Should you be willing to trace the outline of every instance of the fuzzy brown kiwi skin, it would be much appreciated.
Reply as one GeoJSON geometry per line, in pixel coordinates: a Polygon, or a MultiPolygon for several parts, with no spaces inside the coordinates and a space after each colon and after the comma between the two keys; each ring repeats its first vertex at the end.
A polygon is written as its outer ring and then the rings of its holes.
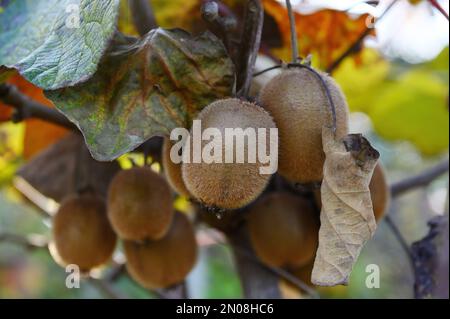
{"type": "MultiPolygon", "coordinates": [[[[380,162],[375,167],[369,186],[375,219],[378,222],[383,218],[386,213],[390,203],[391,195],[389,186],[387,182],[385,170],[380,162]]],[[[314,193],[316,203],[320,210],[321,206],[321,199],[320,190],[316,190],[314,193]]]]}
{"type": "Polygon", "coordinates": [[[390,199],[391,195],[389,186],[387,182],[385,170],[379,162],[375,167],[371,181],[369,185],[374,213],[376,221],[379,222],[383,218],[386,213],[390,203],[390,199]]]}
{"type": "Polygon", "coordinates": [[[78,265],[81,271],[86,271],[106,263],[111,257],[114,251],[116,243],[116,235],[113,231],[107,217],[105,201],[100,197],[93,194],[75,194],[65,199],[62,203],[58,211],[53,218],[52,230],[53,234],[53,241],[57,253],[64,264],[74,264],[78,265]]]}
{"type": "Polygon", "coordinates": [[[155,241],[150,240],[142,242],[124,241],[124,252],[127,259],[127,269],[133,279],[144,287],[149,289],[166,288],[182,282],[195,265],[197,254],[197,247],[194,230],[191,224],[185,215],[177,212],[174,217],[173,222],[167,234],[162,239],[155,241]]]}
{"type": "MultiPolygon", "coordinates": [[[[261,105],[272,115],[279,130],[279,173],[291,182],[310,183],[321,181],[323,177],[323,166],[325,158],[322,145],[322,126],[332,126],[332,114],[325,90],[315,75],[308,69],[291,67],[272,79],[261,91],[259,98],[261,105]]],[[[332,78],[323,72],[316,71],[321,75],[328,87],[336,110],[336,135],[339,139],[348,133],[348,107],[346,99],[338,85],[332,78]]]]}
{"type": "MultiPolygon", "coordinates": [[[[243,207],[255,200],[263,192],[269,181],[271,175],[260,175],[259,168],[263,165],[257,161],[257,163],[214,163],[210,164],[204,163],[182,163],[182,177],[190,194],[205,206],[231,210],[243,207]]],[[[255,104],[237,99],[230,98],[214,102],[201,111],[197,119],[202,121],[202,130],[210,127],[219,129],[224,137],[224,128],[265,128],[269,129],[276,127],[270,115],[262,108],[255,104]]],[[[269,132],[267,132],[267,142],[266,149],[269,150],[269,132]]],[[[209,142],[203,141],[203,146],[209,142]]],[[[223,147],[223,157],[226,149],[223,147]]]]}
{"type": "Polygon", "coordinates": [[[318,224],[317,217],[311,204],[308,200],[302,198],[285,192],[268,194],[259,200],[250,210],[248,217],[248,229],[252,245],[258,257],[265,263],[270,266],[277,267],[300,267],[306,264],[313,259],[318,245],[318,224]]]}
{"type": "Polygon", "coordinates": [[[175,192],[182,196],[190,197],[189,191],[187,190],[186,186],[182,177],[181,168],[181,163],[177,164],[172,161],[170,157],[170,152],[173,145],[172,141],[168,138],[165,138],[163,144],[162,157],[162,161],[164,173],[169,184],[175,192]]]}
{"type": "Polygon", "coordinates": [[[108,192],[108,217],[112,225],[114,230],[120,238],[130,240],[157,239],[162,238],[167,232],[171,224],[174,212],[172,202],[172,194],[169,186],[164,178],[149,168],[138,167],[119,172],[114,178],[110,185],[108,192]]]}

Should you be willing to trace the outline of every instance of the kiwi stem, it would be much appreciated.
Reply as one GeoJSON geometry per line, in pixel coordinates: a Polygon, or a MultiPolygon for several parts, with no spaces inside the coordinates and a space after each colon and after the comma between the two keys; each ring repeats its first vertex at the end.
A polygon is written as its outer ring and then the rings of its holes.
{"type": "Polygon", "coordinates": [[[286,0],[286,5],[289,17],[290,27],[291,39],[292,63],[296,63],[299,56],[298,47],[295,18],[294,14],[290,0],[286,0]]]}
{"type": "Polygon", "coordinates": [[[253,77],[256,77],[270,71],[281,68],[283,66],[281,65],[276,65],[271,67],[270,67],[261,71],[257,72],[253,74],[253,77]]]}

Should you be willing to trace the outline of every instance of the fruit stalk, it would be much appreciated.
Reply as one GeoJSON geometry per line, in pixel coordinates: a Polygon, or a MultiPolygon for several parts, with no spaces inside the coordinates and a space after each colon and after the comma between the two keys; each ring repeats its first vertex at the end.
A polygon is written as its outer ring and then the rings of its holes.
{"type": "Polygon", "coordinates": [[[290,0],[286,0],[286,5],[289,17],[290,27],[291,39],[291,43],[292,49],[291,47],[292,55],[292,63],[296,63],[299,56],[298,47],[295,19],[294,14],[290,0]]]}

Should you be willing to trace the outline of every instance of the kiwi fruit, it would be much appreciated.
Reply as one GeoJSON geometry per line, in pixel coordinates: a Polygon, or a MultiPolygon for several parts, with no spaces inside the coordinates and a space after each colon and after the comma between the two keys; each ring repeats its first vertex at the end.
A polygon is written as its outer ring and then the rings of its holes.
{"type": "Polygon", "coordinates": [[[248,216],[248,228],[251,242],[256,254],[262,261],[268,265],[276,267],[301,267],[313,259],[318,245],[318,219],[311,204],[308,200],[286,192],[278,192],[269,194],[260,199],[250,210],[248,216]]]}
{"type": "Polygon", "coordinates": [[[142,242],[124,241],[124,251],[127,261],[127,269],[132,278],[142,286],[149,289],[166,288],[172,286],[181,282],[192,269],[196,261],[197,253],[197,247],[194,230],[190,222],[186,216],[178,212],[174,216],[172,224],[167,234],[162,238],[156,241],[148,240],[142,242]]]}
{"type": "MultiPolygon", "coordinates": [[[[257,158],[255,163],[248,162],[247,153],[245,151],[245,163],[225,163],[225,159],[220,163],[195,163],[183,161],[182,168],[182,177],[189,192],[193,197],[206,206],[229,210],[240,208],[250,203],[260,195],[268,184],[270,178],[270,174],[260,174],[259,168],[264,165],[257,158]]],[[[224,144],[225,128],[240,128],[244,130],[248,128],[266,128],[266,151],[270,150],[269,133],[269,128],[275,128],[275,124],[269,114],[262,108],[255,104],[237,99],[230,98],[216,101],[205,108],[199,113],[198,118],[201,122],[203,131],[208,128],[217,128],[222,133],[222,159],[225,158],[226,149],[230,150],[230,145],[224,144]]],[[[247,137],[244,146],[246,150],[250,149],[247,137]]],[[[202,149],[209,142],[202,140],[202,149]]],[[[237,153],[233,149],[233,154],[237,153]]]]}
{"type": "Polygon", "coordinates": [[[96,195],[88,193],[82,195],[77,194],[70,196],[63,201],[59,209],[53,218],[52,230],[53,234],[53,240],[57,254],[63,263],[68,264],[75,264],[79,266],[81,271],[86,271],[106,263],[111,257],[114,251],[116,243],[116,235],[113,231],[108,221],[105,202],[102,198],[96,195]]]}
{"type": "Polygon", "coordinates": [[[383,217],[385,215],[390,203],[390,197],[391,195],[389,186],[387,182],[385,171],[382,165],[379,162],[375,167],[372,178],[370,182],[369,187],[371,194],[372,204],[375,218],[378,223],[383,217]]]}
{"type": "MultiPolygon", "coordinates": [[[[306,184],[321,181],[323,177],[323,166],[325,158],[322,143],[322,126],[331,126],[333,122],[331,108],[325,89],[315,74],[306,68],[292,67],[275,76],[260,92],[259,100],[262,106],[272,115],[279,130],[279,173],[291,182],[306,184]]],[[[323,72],[317,71],[322,77],[328,88],[336,110],[336,135],[339,139],[348,133],[348,106],[345,98],[340,88],[332,78],[323,72]]]]}
{"type": "MultiPolygon", "coordinates": [[[[387,182],[385,171],[382,165],[379,162],[375,167],[369,187],[375,219],[378,223],[382,219],[386,212],[389,206],[390,200],[390,190],[389,186],[387,182]]],[[[316,190],[314,193],[315,201],[319,208],[321,208],[321,197],[320,190],[316,190]]]]}
{"type": "Polygon", "coordinates": [[[181,167],[181,163],[176,164],[171,160],[170,155],[171,148],[173,144],[171,140],[165,137],[162,152],[162,162],[165,176],[169,184],[175,192],[182,196],[189,197],[190,195],[188,191],[182,178],[181,167]]]}
{"type": "Polygon", "coordinates": [[[108,216],[114,230],[120,238],[130,240],[157,239],[162,238],[167,232],[170,226],[174,212],[172,202],[172,195],[170,187],[164,178],[157,173],[146,167],[136,167],[131,169],[119,172],[113,179],[108,190],[108,216]]]}

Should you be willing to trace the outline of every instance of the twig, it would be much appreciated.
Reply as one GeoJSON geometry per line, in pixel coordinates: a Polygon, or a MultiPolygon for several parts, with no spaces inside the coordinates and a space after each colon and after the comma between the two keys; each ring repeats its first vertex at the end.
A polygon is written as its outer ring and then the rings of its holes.
{"type": "Polygon", "coordinates": [[[260,263],[257,259],[252,256],[253,254],[247,232],[245,227],[242,226],[237,229],[228,235],[229,242],[234,253],[235,262],[242,286],[245,298],[252,299],[281,299],[281,293],[278,286],[279,280],[278,276],[269,269],[260,263]],[[250,253],[243,253],[242,248],[246,252],[250,253]]]}
{"type": "Polygon", "coordinates": [[[440,4],[439,4],[437,0],[428,0],[434,8],[435,7],[448,21],[449,19],[449,15],[440,4]]]}
{"type": "Polygon", "coordinates": [[[128,2],[132,17],[134,25],[135,25],[136,29],[141,36],[146,34],[151,30],[158,27],[150,2],[147,0],[128,0],[128,2]]]}
{"type": "Polygon", "coordinates": [[[207,1],[202,5],[201,12],[203,20],[207,23],[209,29],[217,36],[223,40],[224,44],[230,55],[234,53],[232,45],[233,43],[231,35],[233,31],[237,25],[237,21],[231,10],[222,3],[218,3],[214,1],[207,1]],[[227,15],[223,16],[220,15],[221,11],[226,11],[227,15]]]}
{"type": "Polygon", "coordinates": [[[45,237],[36,234],[25,237],[20,235],[8,233],[0,233],[0,243],[2,242],[9,243],[21,246],[24,248],[29,250],[46,249],[48,245],[48,242],[45,237]]]}
{"type": "MultiPolygon", "coordinates": [[[[44,249],[48,251],[48,240],[44,236],[35,234],[28,236],[23,236],[15,234],[7,233],[0,233],[0,243],[4,242],[13,244],[18,245],[26,249],[31,250],[37,250],[44,249]]],[[[118,299],[126,299],[126,296],[115,291],[111,284],[108,277],[102,278],[94,278],[90,276],[86,279],[109,298],[118,299]]]]}
{"type": "Polygon", "coordinates": [[[36,118],[70,129],[77,130],[76,126],[72,123],[61,113],[55,109],[53,109],[34,101],[21,93],[16,87],[9,84],[0,84],[0,100],[15,109],[16,113],[12,119],[15,123],[30,118],[36,118]]]}
{"type": "Polygon", "coordinates": [[[90,276],[87,280],[87,281],[101,292],[108,298],[113,299],[129,299],[124,295],[122,294],[117,291],[112,287],[111,283],[103,279],[99,279],[91,277],[90,276]]]}
{"type": "MultiPolygon", "coordinates": [[[[358,52],[364,39],[370,34],[373,28],[373,24],[372,26],[367,26],[366,28],[351,46],[333,62],[331,64],[326,70],[326,72],[331,74],[346,58],[354,53],[358,52]]],[[[388,12],[397,2],[399,0],[395,0],[391,2],[391,3],[380,16],[375,22],[375,24],[383,18],[388,12]]]]}
{"type": "Polygon", "coordinates": [[[286,0],[286,5],[289,17],[290,29],[291,43],[292,63],[296,63],[299,56],[298,45],[297,38],[296,25],[294,13],[291,4],[290,0],[286,0]]]}
{"type": "Polygon", "coordinates": [[[241,97],[247,97],[253,77],[253,71],[259,49],[260,48],[263,24],[264,20],[264,10],[260,0],[248,0],[246,10],[242,36],[241,37],[241,49],[238,58],[238,64],[237,95],[241,97]]]}
{"type": "Polygon", "coordinates": [[[417,175],[413,176],[392,184],[390,188],[391,188],[391,192],[392,196],[398,196],[410,190],[420,187],[426,186],[434,180],[445,173],[449,171],[449,159],[447,159],[430,168],[417,175]]]}
{"type": "MultiPolygon", "coordinates": [[[[238,254],[254,263],[258,264],[257,265],[266,269],[279,277],[284,279],[295,286],[300,290],[304,291],[309,294],[312,298],[316,299],[320,298],[319,294],[305,283],[287,271],[283,269],[266,265],[261,262],[249,248],[244,247],[245,242],[239,238],[236,240],[232,240],[233,236],[229,237],[230,241],[232,245],[233,250],[238,254]]],[[[218,238],[212,233],[208,231],[208,236],[211,236],[215,242],[221,245],[225,245],[225,243],[222,239],[218,238]]],[[[238,235],[242,237],[242,234],[238,235]]]]}
{"type": "Polygon", "coordinates": [[[408,259],[410,262],[412,268],[414,268],[414,264],[411,251],[410,246],[406,241],[401,233],[401,232],[396,225],[389,215],[388,215],[386,216],[385,217],[385,221],[400,244],[402,248],[405,252],[407,255],[408,259]]]}

